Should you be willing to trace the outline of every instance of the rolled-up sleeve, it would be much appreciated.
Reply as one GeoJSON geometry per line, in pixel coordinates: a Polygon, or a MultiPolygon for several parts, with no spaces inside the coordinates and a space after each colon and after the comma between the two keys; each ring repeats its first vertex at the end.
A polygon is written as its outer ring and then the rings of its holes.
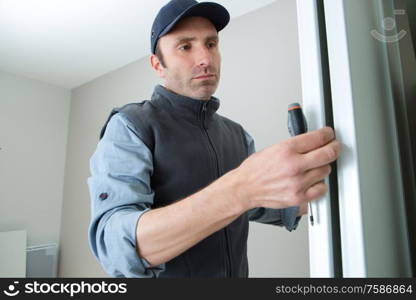
{"type": "MultiPolygon", "coordinates": [[[[292,206],[282,209],[275,209],[271,208],[259,207],[249,210],[248,213],[249,220],[265,224],[275,225],[280,226],[284,226],[289,231],[295,230],[297,227],[300,220],[301,216],[297,216],[299,212],[299,206],[292,206]]],[[[248,148],[248,155],[255,153],[255,145],[254,140],[248,132],[244,131],[246,141],[248,148]]]]}
{"type": "Polygon", "coordinates": [[[98,144],[96,150],[90,160],[91,175],[88,179],[88,184],[91,202],[91,220],[88,231],[90,246],[94,255],[107,273],[115,277],[157,277],[165,268],[164,264],[152,268],[145,259],[138,256],[136,234],[138,220],[146,211],[150,210],[153,203],[154,195],[150,185],[150,178],[153,171],[152,153],[141,140],[138,134],[125,117],[118,113],[112,117],[108,124],[104,135],[98,144]]]}

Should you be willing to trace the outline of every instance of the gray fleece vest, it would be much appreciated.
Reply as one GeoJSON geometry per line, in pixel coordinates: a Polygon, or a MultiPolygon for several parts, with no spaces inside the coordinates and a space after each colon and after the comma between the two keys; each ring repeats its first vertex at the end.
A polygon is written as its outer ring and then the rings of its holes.
{"type": "MultiPolygon", "coordinates": [[[[248,155],[248,150],[243,129],[240,125],[216,113],[220,105],[219,100],[213,97],[208,101],[197,100],[175,94],[158,85],[155,90],[150,101],[128,104],[120,108],[114,108],[101,132],[102,137],[108,122],[115,113],[122,113],[134,126],[134,131],[152,152],[154,172],[151,178],[151,185],[155,196],[152,208],[162,207],[171,204],[199,191],[224,174],[237,167],[248,155]]],[[[160,273],[159,277],[248,277],[247,247],[248,227],[248,217],[246,212],[226,227],[214,233],[198,243],[180,255],[166,263],[166,270],[160,273]]]]}

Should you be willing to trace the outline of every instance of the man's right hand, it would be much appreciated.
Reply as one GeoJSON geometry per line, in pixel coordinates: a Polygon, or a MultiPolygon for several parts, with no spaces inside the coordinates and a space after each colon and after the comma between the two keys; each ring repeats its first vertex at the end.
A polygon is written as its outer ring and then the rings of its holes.
{"type": "Polygon", "coordinates": [[[329,175],[331,171],[330,163],[337,159],[341,150],[341,143],[336,140],[333,129],[326,127],[315,131],[299,135],[264,149],[248,157],[238,168],[234,170],[237,177],[237,186],[236,193],[238,200],[243,201],[245,208],[250,209],[256,207],[281,208],[292,206],[298,206],[305,207],[307,202],[320,198],[327,192],[328,188],[323,179],[329,175]]]}

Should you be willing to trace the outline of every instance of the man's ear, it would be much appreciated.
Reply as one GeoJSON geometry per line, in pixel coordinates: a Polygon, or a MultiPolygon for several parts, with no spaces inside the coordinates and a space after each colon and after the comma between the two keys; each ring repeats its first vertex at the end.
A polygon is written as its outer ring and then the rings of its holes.
{"type": "Polygon", "coordinates": [[[164,72],[164,68],[161,63],[158,57],[154,54],[153,53],[150,57],[150,62],[153,69],[158,73],[159,77],[164,78],[165,76],[164,72]]]}

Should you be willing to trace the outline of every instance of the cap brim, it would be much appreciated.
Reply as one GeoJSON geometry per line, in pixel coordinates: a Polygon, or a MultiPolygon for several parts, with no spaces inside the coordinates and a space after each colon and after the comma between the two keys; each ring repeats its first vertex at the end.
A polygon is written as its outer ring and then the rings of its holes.
{"type": "Polygon", "coordinates": [[[159,38],[166,34],[182,19],[186,17],[195,16],[205,17],[211,21],[218,31],[222,30],[229,22],[230,16],[227,10],[222,5],[212,2],[201,2],[203,3],[198,3],[190,7],[177,17],[168,25],[162,31],[159,35],[159,38]]]}

